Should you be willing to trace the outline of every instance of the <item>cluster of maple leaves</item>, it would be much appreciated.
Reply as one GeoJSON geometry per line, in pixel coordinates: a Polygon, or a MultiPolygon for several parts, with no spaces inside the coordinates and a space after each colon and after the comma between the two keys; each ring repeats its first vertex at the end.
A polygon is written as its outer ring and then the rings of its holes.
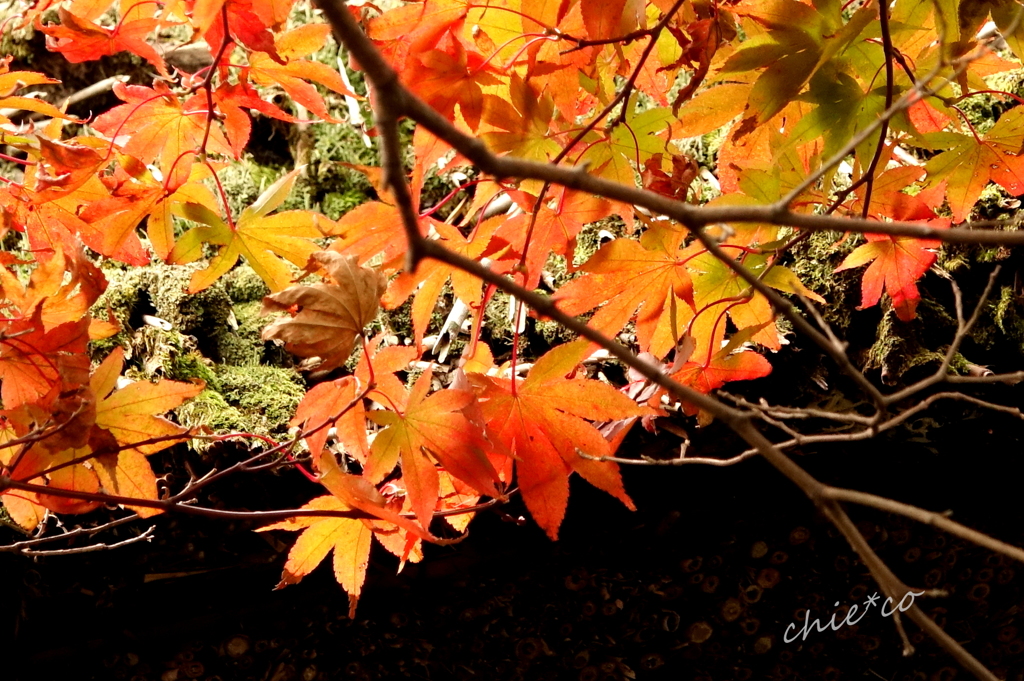
{"type": "MultiPolygon", "coordinates": [[[[373,537],[403,559],[418,560],[436,514],[461,532],[481,497],[501,499],[517,488],[534,519],[554,539],[564,516],[573,472],[632,507],[611,456],[629,424],[661,414],[663,392],[590,380],[581,364],[593,350],[585,341],[556,347],[535,362],[523,379],[515,364],[497,367],[478,333],[493,287],[435,260],[405,272],[402,221],[375,168],[363,168],[381,196],[333,221],[311,210],[276,211],[296,183],[298,170],[283,177],[239,215],[231,215],[216,173],[245,152],[254,113],[293,123],[301,120],[269,100],[275,89],[323,121],[338,124],[323,92],[358,98],[338,72],[310,57],[330,38],[327,24],[289,22],[294,0],[41,0],[5,23],[45,32],[49,48],[75,63],[129,51],[156,70],[154,82],[115,85],[121,104],[85,122],[21,90],[56,82],[43,74],[0,67],[0,109],[32,113],[48,122],[0,114],[0,142],[15,173],[0,183],[0,230],[24,234],[24,250],[0,253],[3,320],[0,324],[1,465],[5,481],[0,497],[9,516],[30,531],[47,512],[84,514],[114,496],[143,516],[159,511],[127,500],[156,500],[158,483],[146,457],[190,435],[161,416],[204,388],[174,381],[119,383],[125,357],[119,349],[91,368],[86,344],[118,332],[112,316],[89,312],[107,285],[96,256],[139,267],[156,258],[179,265],[213,256],[190,279],[191,294],[207,288],[244,258],[271,289],[264,311],[286,313],[263,333],[326,370],[343,364],[379,305],[394,309],[412,297],[413,343],[404,347],[366,339],[355,374],[313,386],[294,415],[327,493],[308,502],[312,511],[359,511],[364,517],[297,517],[263,529],[300,530],[281,583],[299,581],[334,549],[334,573],[356,603],[373,537]],[[429,369],[408,386],[399,377],[418,358],[438,299],[447,284],[475,316],[471,342],[447,386],[429,369]],[[183,26],[187,41],[206,43],[212,64],[192,74],[169,68],[153,43],[183,26]],[[344,470],[327,446],[332,425],[335,438],[359,474],[344,470]]],[[[692,202],[701,200],[697,168],[675,141],[724,130],[714,176],[718,207],[779,201],[927,74],[950,76],[946,84],[890,118],[882,139],[869,135],[851,154],[846,175],[833,168],[795,199],[794,208],[945,226],[965,220],[989,181],[1024,194],[1024,115],[1012,108],[983,137],[973,130],[957,103],[989,87],[982,78],[1017,67],[1017,62],[988,52],[962,69],[955,60],[974,49],[977,29],[990,18],[1003,28],[1013,53],[1022,54],[1017,0],[944,2],[897,0],[879,17],[879,2],[858,0],[696,0],[423,0],[383,11],[369,3],[348,7],[409,89],[497,154],[576,165],[602,177],[692,202]]],[[[702,392],[770,373],[770,362],[749,344],[776,351],[781,341],[769,302],[674,223],[597,196],[534,182],[477,178],[459,224],[440,220],[418,202],[428,174],[468,163],[424,129],[415,130],[411,186],[422,234],[533,289],[551,257],[563,257],[574,277],[554,293],[560,307],[612,338],[634,323],[636,350],[663,364],[671,377],[702,392]],[[576,266],[576,239],[587,224],[618,218],[625,232],[576,266]],[[510,197],[514,211],[477,220],[500,193],[510,197]]],[[[870,234],[839,269],[867,266],[861,306],[875,305],[885,290],[901,320],[914,318],[918,280],[935,260],[935,242],[870,234]]],[[[722,232],[721,247],[772,288],[817,299],[777,258],[791,234],[772,225],[736,225],[722,232]]]]}

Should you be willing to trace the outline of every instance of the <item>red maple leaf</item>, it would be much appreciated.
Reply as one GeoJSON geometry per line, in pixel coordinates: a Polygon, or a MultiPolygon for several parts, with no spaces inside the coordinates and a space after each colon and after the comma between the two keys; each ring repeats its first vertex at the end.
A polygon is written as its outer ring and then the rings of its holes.
{"type": "Polygon", "coordinates": [[[162,76],[169,77],[164,60],[153,46],[146,42],[145,37],[156,29],[161,23],[156,19],[138,19],[117,24],[114,28],[106,28],[83,19],[62,8],[57,8],[61,24],[37,25],[48,37],[48,49],[62,53],[69,62],[76,63],[94,60],[126,51],[136,54],[152,64],[162,76]]]}
{"type": "MultiPolygon", "coordinates": [[[[920,296],[916,282],[937,259],[936,250],[940,244],[939,240],[916,239],[911,237],[895,237],[877,234],[865,234],[867,242],[851,252],[836,270],[837,272],[871,263],[863,275],[861,309],[874,305],[879,301],[883,288],[891,298],[898,317],[903,321],[914,320],[920,296]]],[[[929,226],[940,228],[948,227],[948,220],[929,221],[929,226]]]]}

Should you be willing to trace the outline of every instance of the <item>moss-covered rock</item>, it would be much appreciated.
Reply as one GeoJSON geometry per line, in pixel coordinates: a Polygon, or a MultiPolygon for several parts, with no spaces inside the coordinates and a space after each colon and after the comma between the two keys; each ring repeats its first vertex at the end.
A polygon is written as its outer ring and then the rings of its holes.
{"type": "Polygon", "coordinates": [[[260,335],[267,321],[259,316],[262,297],[270,292],[251,267],[243,264],[205,290],[194,294],[185,293],[192,271],[203,265],[172,266],[157,262],[145,268],[109,268],[107,272],[110,285],[93,310],[94,314],[105,317],[109,307],[124,330],[113,338],[94,345],[93,356],[98,359],[116,345],[136,348],[136,353],[151,368],[142,372],[152,376],[156,370],[165,375],[169,350],[180,353],[192,350],[211,362],[242,366],[266,363],[287,365],[291,361],[283,352],[264,342],[260,335]],[[171,324],[166,333],[144,319],[147,314],[171,324]],[[193,338],[189,343],[173,334],[193,338]]]}
{"type": "MultiPolygon", "coordinates": [[[[246,432],[260,435],[279,436],[287,431],[288,423],[305,392],[305,387],[296,372],[280,368],[259,366],[235,367],[221,365],[214,368],[214,375],[204,391],[174,411],[177,420],[186,427],[205,428],[216,435],[231,432],[246,432]]],[[[205,449],[204,442],[198,440],[193,443],[199,450],[205,449]]]]}
{"type": "Polygon", "coordinates": [[[269,295],[270,291],[263,279],[247,264],[240,264],[222,278],[225,291],[231,300],[235,303],[247,303],[255,301],[261,301],[264,296],[269,295]]]}
{"type": "Polygon", "coordinates": [[[826,321],[838,331],[845,331],[852,319],[849,311],[859,306],[861,270],[853,270],[836,273],[835,270],[845,258],[860,242],[859,238],[847,239],[838,244],[839,235],[832,232],[813,232],[803,241],[794,247],[784,262],[809,289],[822,296],[828,302],[822,311],[826,321]]]}
{"type": "Polygon", "coordinates": [[[248,423],[247,428],[250,432],[277,433],[287,430],[287,425],[306,390],[302,380],[294,370],[264,366],[241,366],[219,365],[215,370],[219,386],[219,392],[228,404],[237,409],[244,415],[248,423]]]}
{"type": "Polygon", "coordinates": [[[192,294],[186,292],[193,271],[205,267],[205,263],[182,266],[172,266],[159,263],[148,268],[147,291],[158,316],[170,323],[182,333],[191,334],[216,332],[226,326],[231,312],[231,301],[226,292],[222,282],[217,282],[200,292],[192,294]]]}
{"type": "Polygon", "coordinates": [[[235,366],[250,366],[258,364],[287,367],[292,365],[292,357],[285,352],[281,346],[262,340],[261,333],[267,322],[267,318],[259,316],[263,304],[259,301],[237,303],[233,308],[233,316],[226,331],[217,336],[217,353],[222,363],[235,366]]]}
{"type": "MultiPolygon", "coordinates": [[[[188,428],[204,428],[216,434],[221,434],[229,432],[247,432],[249,421],[241,410],[229,404],[222,394],[214,390],[208,388],[175,410],[175,415],[179,423],[188,428]]],[[[204,448],[201,441],[197,441],[196,445],[200,450],[204,448]]]]}
{"type": "Polygon", "coordinates": [[[158,262],[142,268],[109,268],[105,271],[109,284],[107,290],[96,303],[93,311],[102,317],[108,307],[126,330],[132,331],[146,325],[143,315],[152,315],[169,323],[173,329],[186,334],[194,334],[202,330],[206,335],[225,325],[231,313],[231,302],[222,283],[218,281],[205,290],[192,294],[186,292],[192,273],[206,265],[198,264],[175,266],[158,262]]]}
{"type": "Polygon", "coordinates": [[[890,308],[883,315],[878,327],[876,342],[867,350],[867,359],[864,370],[880,369],[883,382],[893,385],[907,371],[921,365],[941,362],[943,355],[935,350],[922,346],[911,327],[917,324],[899,322],[890,306],[886,301],[886,306],[890,308]]]}

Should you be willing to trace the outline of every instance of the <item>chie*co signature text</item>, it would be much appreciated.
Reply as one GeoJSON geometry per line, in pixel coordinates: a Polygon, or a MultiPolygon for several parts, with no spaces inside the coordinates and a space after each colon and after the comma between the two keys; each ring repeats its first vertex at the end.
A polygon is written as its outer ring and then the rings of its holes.
{"type": "MultiPolygon", "coordinates": [[[[810,608],[806,610],[803,627],[790,637],[790,632],[797,627],[796,623],[789,624],[784,633],[784,642],[789,643],[795,641],[798,637],[805,641],[814,626],[820,633],[830,628],[835,632],[848,624],[856,625],[878,601],[880,597],[877,592],[867,598],[863,605],[863,611],[855,618],[858,612],[858,604],[852,604],[842,621],[836,622],[836,617],[838,613],[834,613],[829,621],[823,624],[817,619],[811,620],[810,608]]],[[[889,617],[897,610],[904,612],[913,606],[915,597],[922,595],[925,591],[917,592],[908,591],[895,608],[891,608],[892,598],[886,598],[880,607],[883,617],[889,617]]],[[[838,600],[834,607],[840,606],[838,600]]]]}

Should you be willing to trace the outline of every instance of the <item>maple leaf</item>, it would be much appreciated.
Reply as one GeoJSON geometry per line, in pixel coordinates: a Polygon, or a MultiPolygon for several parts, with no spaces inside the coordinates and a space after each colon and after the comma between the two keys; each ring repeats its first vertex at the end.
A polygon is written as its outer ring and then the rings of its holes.
{"type": "MultiPolygon", "coordinates": [[[[581,192],[565,189],[548,193],[549,200],[537,209],[535,195],[517,191],[508,192],[511,197],[522,209],[523,213],[505,221],[495,232],[495,237],[507,243],[515,253],[525,253],[526,275],[524,285],[528,288],[536,288],[551,252],[572,259],[576,243],[576,238],[585,225],[604,218],[613,213],[615,206],[611,201],[581,192]]],[[[510,252],[505,259],[511,259],[515,254],[510,252]]]]}
{"type": "MultiPolygon", "coordinates": [[[[75,451],[75,457],[91,454],[91,469],[106,492],[114,495],[154,500],[159,498],[156,477],[146,457],[175,444],[179,435],[183,435],[188,431],[158,415],[178,407],[186,400],[199,394],[205,387],[202,383],[186,383],[164,380],[153,383],[139,381],[115,390],[123,365],[124,352],[117,346],[97,368],[90,380],[90,387],[97,400],[95,412],[95,432],[90,440],[90,447],[75,451]]],[[[161,513],[159,509],[128,505],[141,516],[147,517],[161,513]]]]}
{"type": "MultiPolygon", "coordinates": [[[[62,431],[32,447],[20,460],[12,475],[18,480],[34,480],[51,488],[89,493],[104,491],[111,494],[142,499],[158,499],[157,480],[145,456],[175,444],[175,436],[185,433],[184,429],[156,415],[177,407],[185,400],[198,394],[205,386],[163,380],[156,383],[138,382],[114,391],[123,363],[123,351],[118,346],[100,365],[89,380],[87,391],[78,391],[81,398],[73,403],[55,403],[45,409],[50,413],[49,420],[63,427],[62,431]],[[68,421],[60,412],[72,411],[66,415],[84,422],[68,421]]],[[[21,499],[22,512],[29,512],[25,504],[37,503],[58,513],[85,513],[98,507],[100,503],[40,493],[33,498],[21,499]]],[[[160,513],[158,509],[128,506],[144,517],[160,513]]],[[[24,421],[39,422],[28,413],[24,421]]],[[[20,429],[27,432],[30,426],[26,423],[20,429]]]]}
{"type": "Polygon", "coordinates": [[[13,409],[23,404],[35,402],[57,387],[80,385],[86,382],[81,372],[88,371],[89,362],[87,352],[89,318],[63,323],[46,330],[42,320],[42,305],[38,305],[26,316],[0,322],[0,396],[6,409],[13,409]]]}
{"type": "Polygon", "coordinates": [[[7,316],[20,315],[31,315],[37,305],[41,305],[41,319],[44,329],[48,330],[65,323],[77,322],[87,314],[89,309],[106,288],[107,282],[102,272],[85,256],[84,249],[79,249],[72,258],[66,258],[61,250],[57,250],[51,259],[37,263],[32,273],[28,285],[24,286],[17,277],[5,268],[0,267],[0,293],[6,301],[3,306],[7,311],[7,316]]]}
{"type": "MultiPolygon", "coordinates": [[[[65,450],[56,455],[46,459],[46,487],[56,489],[93,494],[101,491],[99,476],[96,471],[80,463],[70,464],[82,455],[88,454],[88,448],[81,450],[65,450]]],[[[80,514],[90,512],[101,506],[100,502],[46,494],[38,492],[39,503],[55,513],[70,514],[80,514]]]]}
{"type": "MultiPolygon", "coordinates": [[[[222,3],[226,13],[211,20],[204,17],[201,33],[209,45],[222,45],[225,39],[225,30],[235,41],[249,49],[265,53],[277,63],[286,63],[276,49],[274,35],[254,9],[253,4],[247,0],[228,0],[222,3]]],[[[266,5],[260,9],[266,10],[266,5]]]]}
{"type": "Polygon", "coordinates": [[[270,102],[264,100],[245,80],[235,84],[221,83],[213,93],[213,98],[219,111],[223,114],[225,133],[236,157],[240,157],[251,135],[252,123],[249,115],[242,108],[247,108],[279,120],[296,124],[299,120],[270,102]]]}
{"type": "Polygon", "coordinates": [[[285,25],[295,0],[251,0],[252,11],[257,15],[264,25],[271,29],[277,30],[285,25]]]}
{"type": "Polygon", "coordinates": [[[478,504],[480,497],[473,488],[446,470],[439,469],[439,492],[438,511],[447,514],[442,516],[447,523],[460,533],[464,533],[469,524],[475,516],[475,512],[451,513],[463,510],[478,504]]]}
{"type": "MultiPolygon", "coordinates": [[[[415,273],[403,272],[391,282],[383,300],[384,308],[392,310],[402,305],[415,288],[415,295],[411,312],[416,347],[420,347],[432,314],[443,291],[445,283],[450,279],[456,297],[472,308],[479,305],[481,297],[481,281],[463,270],[457,269],[435,260],[428,260],[418,266],[415,273]]],[[[472,259],[477,259],[485,252],[495,232],[505,221],[500,215],[479,224],[467,240],[454,226],[438,222],[432,222],[432,226],[438,235],[438,241],[448,249],[472,259]]],[[[495,271],[502,271],[502,267],[494,267],[495,271]]]]}
{"type": "Polygon", "coordinates": [[[289,57],[285,63],[273,60],[269,55],[257,52],[249,55],[249,68],[244,70],[254,85],[265,86],[279,85],[295,102],[326,121],[337,123],[342,122],[331,116],[323,99],[309,80],[318,83],[340,95],[361,99],[359,95],[351,91],[337,71],[320,62],[294,58],[321,48],[326,35],[321,28],[300,27],[279,36],[275,43],[278,52],[289,57]],[[320,35],[320,44],[316,44],[316,35],[320,35]]]}
{"type": "Polygon", "coordinates": [[[732,122],[744,109],[750,88],[749,84],[736,83],[716,84],[699,93],[679,109],[677,122],[673,124],[673,131],[684,137],[695,137],[715,131],[732,122]]]}
{"type": "MultiPolygon", "coordinates": [[[[426,3],[408,5],[386,13],[371,20],[368,26],[368,34],[384,55],[400,73],[407,62],[407,56],[431,49],[449,29],[464,22],[471,4],[465,0],[432,0],[426,3]]],[[[483,25],[493,22],[492,16],[506,13],[490,11],[485,14],[486,21],[480,21],[483,25]]]]}
{"type": "MultiPolygon", "coordinates": [[[[718,351],[725,333],[727,315],[738,329],[755,328],[759,330],[750,339],[775,351],[781,347],[776,327],[772,322],[776,316],[766,296],[752,290],[749,284],[727,265],[695,243],[690,247],[694,257],[690,260],[695,294],[695,305],[698,312],[686,329],[696,340],[696,349],[693,356],[694,361],[702,363],[718,351]]],[[[756,274],[763,272],[768,263],[768,256],[727,249],[728,254],[738,253],[740,263],[756,274]]],[[[770,274],[771,284],[777,288],[793,282],[793,278],[780,276],[785,270],[775,271],[779,266],[774,266],[770,274]]]]}
{"type": "Polygon", "coordinates": [[[508,98],[486,93],[483,98],[481,138],[496,154],[506,154],[546,163],[561,152],[561,148],[550,132],[555,111],[553,98],[546,92],[538,93],[530,83],[513,73],[510,80],[508,98]]]}
{"type": "Polygon", "coordinates": [[[95,130],[118,141],[124,139],[123,152],[146,164],[158,159],[165,178],[170,178],[172,173],[178,173],[181,179],[174,180],[178,186],[187,179],[195,156],[205,140],[207,152],[234,156],[234,151],[217,124],[207,125],[210,113],[206,93],[197,93],[182,101],[161,81],[157,81],[154,88],[117,83],[112,90],[124,103],[97,117],[92,126],[95,130]]]}
{"type": "Polygon", "coordinates": [[[635,314],[639,349],[662,358],[673,347],[686,329],[686,325],[693,314],[693,286],[687,266],[688,256],[681,248],[686,233],[683,229],[655,226],[644,233],[638,242],[627,239],[616,239],[606,244],[581,267],[586,274],[563,285],[556,294],[560,309],[569,314],[577,315],[600,307],[588,324],[607,335],[616,335],[635,314]]]}
{"type": "Polygon", "coordinates": [[[464,411],[476,401],[472,392],[452,389],[442,390],[426,396],[431,386],[432,372],[428,370],[414,384],[402,413],[390,411],[370,411],[367,415],[370,420],[386,428],[376,434],[363,475],[372,482],[379,482],[393,470],[400,459],[403,479],[414,511],[423,527],[428,527],[438,500],[440,482],[435,460],[453,475],[487,496],[501,497],[495,485],[499,478],[484,453],[488,445],[482,434],[482,427],[469,419],[464,411]]]}
{"type": "Polygon", "coordinates": [[[450,31],[438,44],[436,49],[416,53],[407,60],[403,78],[414,92],[446,118],[454,119],[456,105],[470,129],[474,131],[478,128],[484,105],[482,86],[498,85],[501,81],[490,72],[492,68],[479,53],[467,49],[450,31]]]}
{"type": "MultiPolygon", "coordinates": [[[[926,174],[925,169],[919,166],[895,167],[878,175],[875,179],[869,213],[877,217],[903,221],[933,221],[939,219],[935,210],[942,205],[946,191],[946,182],[940,182],[930,188],[922,189],[913,195],[904,192],[926,174]]],[[[862,212],[866,188],[862,186],[857,191],[857,201],[853,202],[852,209],[856,214],[862,212]]],[[[945,227],[949,225],[949,220],[944,220],[945,227]]]]}
{"type": "Polygon", "coordinates": [[[4,110],[22,110],[36,112],[54,119],[69,119],[72,118],[48,102],[31,97],[14,96],[15,92],[27,86],[45,84],[53,84],[61,82],[48,77],[40,73],[27,71],[9,71],[9,65],[14,56],[8,56],[0,59],[0,125],[12,123],[9,117],[3,114],[4,110]]]}
{"type": "MultiPolygon", "coordinates": [[[[703,362],[686,361],[678,370],[671,374],[671,378],[702,393],[707,394],[723,386],[728,382],[742,380],[751,380],[764,377],[770,374],[772,367],[766,358],[756,352],[746,350],[736,352],[737,348],[753,334],[751,329],[745,333],[736,334],[724,348],[703,362]]],[[[698,416],[698,420],[701,425],[707,425],[713,418],[711,414],[698,409],[695,405],[684,402],[683,409],[685,413],[698,416]]],[[[658,391],[657,396],[664,391],[658,391]]]]}
{"type": "Polygon", "coordinates": [[[481,412],[491,437],[515,456],[515,466],[518,485],[531,515],[552,539],[556,539],[567,506],[570,474],[576,472],[589,482],[620,500],[631,510],[635,507],[623,487],[618,467],[615,463],[584,458],[579,452],[595,457],[611,456],[613,452],[608,442],[589,421],[604,421],[656,414],[653,409],[639,405],[610,386],[594,380],[567,377],[582,359],[589,345],[585,340],[555,347],[537,361],[524,381],[495,378],[479,374],[468,374],[478,394],[481,412]]]}
{"type": "MultiPolygon", "coordinates": [[[[66,253],[75,252],[83,242],[93,250],[125,263],[135,265],[149,264],[149,257],[136,235],[131,232],[105,233],[102,227],[88,223],[81,217],[86,205],[109,198],[109,193],[101,180],[95,175],[89,175],[83,185],[70,192],[37,204],[30,200],[12,201],[5,212],[12,225],[27,233],[30,245],[40,260],[51,256],[58,248],[66,253]]],[[[31,192],[25,198],[31,199],[31,192]]]]}
{"type": "Polygon", "coordinates": [[[65,141],[49,139],[43,135],[37,135],[40,151],[40,166],[34,174],[36,187],[31,200],[37,204],[51,200],[74,191],[86,183],[105,163],[105,158],[95,146],[107,146],[102,141],[95,138],[81,138],[65,141]]]}
{"type": "Polygon", "coordinates": [[[6,513],[10,516],[13,521],[26,530],[33,531],[45,517],[47,510],[40,501],[39,497],[35,492],[9,489],[0,493],[0,500],[6,513]]]}
{"type": "Polygon", "coordinates": [[[350,508],[362,511],[380,520],[388,522],[409,533],[414,537],[433,542],[439,541],[428,530],[418,525],[412,520],[389,508],[387,502],[377,489],[364,477],[346,473],[341,470],[333,455],[320,457],[319,478],[322,484],[337,498],[350,508]]]}
{"type": "MultiPolygon", "coordinates": [[[[10,474],[13,479],[59,490],[92,494],[100,492],[100,486],[96,473],[80,463],[74,463],[80,452],[73,450],[66,450],[53,454],[41,447],[35,446],[26,451],[10,474]]],[[[37,504],[56,513],[69,514],[89,513],[100,505],[97,501],[89,501],[61,495],[52,495],[38,490],[33,496],[27,496],[22,499],[23,504],[37,504]]]]}
{"type": "MultiPolygon", "coordinates": [[[[336,580],[348,594],[350,606],[348,614],[350,619],[354,618],[357,605],[366,574],[373,531],[368,521],[360,519],[300,516],[257,529],[257,533],[272,530],[302,531],[289,553],[278,589],[297,583],[323,561],[333,549],[333,567],[336,580]]],[[[314,499],[300,508],[308,510],[329,511],[349,511],[353,509],[333,495],[325,495],[314,499]]]]}
{"type": "MultiPolygon", "coordinates": [[[[378,254],[382,254],[384,263],[382,270],[397,267],[396,260],[404,255],[407,245],[402,220],[397,208],[389,204],[377,201],[371,201],[362,204],[348,212],[335,223],[325,228],[325,235],[340,237],[331,244],[329,250],[344,254],[357,256],[359,264],[364,264],[378,254]]],[[[427,234],[429,227],[438,222],[428,217],[418,220],[422,236],[427,234]]]]}
{"type": "MultiPolygon", "coordinates": [[[[182,206],[189,203],[202,206],[213,212],[218,210],[217,201],[209,188],[199,182],[211,175],[206,165],[192,165],[192,171],[184,184],[157,182],[149,170],[132,168],[132,174],[120,168],[114,175],[105,177],[104,182],[111,190],[109,197],[90,201],[77,215],[89,225],[89,229],[102,235],[102,247],[98,252],[117,253],[134,254],[137,248],[143,250],[134,229],[144,220],[152,249],[159,258],[167,260],[174,246],[174,226],[173,215],[175,211],[183,212],[182,206]]],[[[187,179],[175,173],[177,180],[187,179]]],[[[149,257],[145,255],[145,264],[149,263],[149,257]]]]}
{"type": "Polygon", "coordinates": [[[646,189],[680,201],[686,201],[690,186],[699,173],[699,166],[695,161],[685,156],[670,155],[670,158],[663,158],[661,154],[656,154],[644,162],[644,168],[641,174],[641,182],[646,189]],[[667,164],[671,164],[671,175],[664,169],[667,164]]]}
{"type": "Polygon", "coordinates": [[[293,317],[279,319],[264,329],[261,337],[265,340],[282,340],[289,352],[307,358],[318,357],[321,361],[318,369],[326,371],[343,363],[351,354],[355,339],[376,316],[379,308],[379,299],[384,291],[385,281],[374,269],[358,266],[356,258],[327,251],[313,253],[312,260],[324,267],[336,283],[328,284],[298,285],[264,298],[261,316],[273,311],[284,311],[296,306],[299,312],[293,317]]]}
{"type": "MultiPolygon", "coordinates": [[[[863,309],[877,304],[884,288],[891,298],[898,317],[903,321],[914,320],[920,295],[915,282],[929,269],[937,257],[936,250],[940,245],[941,241],[875,234],[866,234],[867,243],[860,246],[848,255],[836,270],[838,272],[871,263],[863,275],[861,304],[858,309],[863,309]]],[[[948,226],[947,221],[937,220],[928,226],[943,228],[948,226]]]]}
{"type": "Polygon", "coordinates": [[[369,451],[365,428],[365,411],[361,400],[354,403],[359,383],[354,377],[348,376],[336,380],[317,384],[307,392],[299,404],[289,426],[301,426],[307,431],[320,428],[317,432],[305,436],[305,441],[311,453],[315,468],[329,436],[328,428],[324,424],[331,423],[335,425],[338,437],[345,445],[348,452],[362,464],[366,461],[369,451]],[[337,417],[348,406],[348,411],[337,417]],[[358,437],[348,437],[354,433],[358,437]]]}
{"type": "Polygon", "coordinates": [[[247,207],[233,224],[228,224],[206,206],[188,203],[181,209],[184,216],[206,225],[194,228],[180,238],[167,258],[176,264],[191,263],[204,255],[204,244],[211,243],[221,247],[217,255],[211,260],[206,268],[193,273],[188,289],[188,293],[195,293],[208,287],[231,269],[242,255],[273,292],[282,291],[294,277],[282,258],[301,268],[307,264],[311,255],[319,249],[312,240],[322,235],[319,225],[325,218],[311,211],[294,210],[268,215],[283,202],[290,192],[301,169],[295,169],[266,189],[252,206],[247,207]]]}
{"type": "MultiPolygon", "coordinates": [[[[364,385],[372,382],[375,387],[367,396],[379,404],[397,410],[403,410],[408,400],[408,392],[405,381],[394,374],[407,370],[411,362],[417,359],[421,354],[415,347],[402,345],[380,347],[386,337],[382,334],[369,340],[364,347],[365,351],[360,357],[354,374],[364,385]]],[[[365,424],[360,424],[360,430],[365,441],[365,424]]],[[[352,433],[354,438],[359,433],[352,433]]]]}
{"type": "Polygon", "coordinates": [[[92,388],[98,400],[96,415],[96,427],[108,432],[120,446],[129,448],[141,454],[148,455],[162,450],[175,444],[176,436],[186,434],[186,429],[158,415],[179,407],[186,400],[196,396],[205,388],[204,382],[186,383],[162,379],[154,383],[146,381],[137,381],[115,391],[116,382],[123,366],[124,352],[117,346],[97,368],[90,382],[92,388]]]}
{"type": "Polygon", "coordinates": [[[47,46],[49,50],[62,53],[69,62],[76,63],[95,60],[127,51],[140,56],[154,66],[164,78],[170,77],[163,59],[154,47],[145,41],[145,37],[161,25],[157,19],[139,19],[119,22],[113,29],[103,27],[81,18],[61,7],[57,9],[61,24],[37,25],[47,36],[47,46]]]}
{"type": "Polygon", "coordinates": [[[921,136],[928,140],[934,138],[937,148],[948,149],[930,159],[925,166],[928,173],[928,182],[932,186],[943,180],[948,181],[947,198],[955,223],[964,221],[990,181],[996,182],[1014,196],[1024,194],[1024,156],[1016,155],[1024,142],[1024,116],[1019,109],[1012,109],[1004,114],[982,140],[975,135],[952,135],[948,133],[937,133],[921,136]]]}
{"type": "Polygon", "coordinates": [[[626,34],[637,28],[636,16],[626,12],[626,0],[581,0],[580,4],[584,23],[587,29],[588,37],[593,40],[607,39],[626,34]]]}

